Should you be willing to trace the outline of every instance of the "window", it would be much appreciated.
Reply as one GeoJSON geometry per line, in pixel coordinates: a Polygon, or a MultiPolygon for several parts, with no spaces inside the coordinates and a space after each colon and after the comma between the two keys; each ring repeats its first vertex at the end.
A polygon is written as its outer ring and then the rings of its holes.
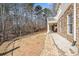
{"type": "Polygon", "coordinates": [[[68,15],[67,18],[67,31],[69,34],[73,34],[73,13],[72,13],[68,15]]]}

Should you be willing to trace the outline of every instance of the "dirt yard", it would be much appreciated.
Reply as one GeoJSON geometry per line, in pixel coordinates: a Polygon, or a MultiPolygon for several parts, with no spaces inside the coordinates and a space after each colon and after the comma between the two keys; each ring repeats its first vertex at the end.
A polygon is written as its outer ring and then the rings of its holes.
{"type": "MultiPolygon", "coordinates": [[[[33,55],[37,56],[35,55],[39,56],[41,53],[44,47],[44,45],[46,37],[46,32],[38,32],[36,33],[35,33],[27,35],[17,38],[16,37],[16,41],[6,42],[0,46],[0,53],[2,53],[5,55],[9,55],[22,56],[28,55],[29,56],[35,56],[33,55]],[[5,52],[6,53],[4,53],[4,52],[5,52]]],[[[3,54],[0,54],[1,55],[3,54]]]]}
{"type": "Polygon", "coordinates": [[[56,46],[53,40],[50,36],[50,35],[45,32],[47,31],[41,31],[43,32],[38,32],[23,36],[21,36],[17,38],[15,38],[15,40],[3,43],[0,47],[0,55],[1,55],[4,56],[2,55],[9,56],[56,56],[61,55],[61,53],[57,47],[56,46]]]}

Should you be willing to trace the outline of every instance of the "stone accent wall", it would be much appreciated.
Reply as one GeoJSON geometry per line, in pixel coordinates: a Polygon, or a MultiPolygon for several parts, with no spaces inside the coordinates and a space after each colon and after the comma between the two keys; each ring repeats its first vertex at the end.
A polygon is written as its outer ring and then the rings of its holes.
{"type": "MultiPolygon", "coordinates": [[[[58,21],[57,25],[58,31],[58,33],[62,36],[66,38],[70,41],[73,42],[73,38],[74,40],[73,35],[71,35],[67,34],[67,15],[71,13],[71,12],[75,12],[73,10],[73,4],[71,4],[65,12],[60,18],[58,21]],[[60,24],[60,22],[61,22],[61,23],[60,24]]],[[[74,26],[74,23],[73,24],[74,26]]]]}
{"type": "Polygon", "coordinates": [[[77,10],[76,13],[77,11],[76,18],[77,16],[77,20],[76,23],[77,21],[76,26],[76,30],[77,34],[76,32],[77,36],[77,44],[79,48],[79,3],[77,3],[76,10],[77,10]]]}

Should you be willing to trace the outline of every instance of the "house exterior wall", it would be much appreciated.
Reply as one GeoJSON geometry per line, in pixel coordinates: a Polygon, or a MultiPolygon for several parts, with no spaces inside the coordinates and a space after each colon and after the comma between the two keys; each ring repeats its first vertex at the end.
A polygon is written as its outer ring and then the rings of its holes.
{"type": "MultiPolygon", "coordinates": [[[[67,32],[67,14],[68,16],[71,12],[75,12],[73,10],[73,4],[71,4],[64,13],[58,20],[57,26],[58,30],[57,32],[59,32],[57,33],[64,37],[68,39],[69,41],[73,42],[74,36],[73,35],[69,35],[67,32]]],[[[74,23],[73,24],[74,26],[74,23]]]]}
{"type": "Polygon", "coordinates": [[[79,46],[79,3],[77,3],[76,6],[76,33],[77,43],[78,48],[79,46]]]}

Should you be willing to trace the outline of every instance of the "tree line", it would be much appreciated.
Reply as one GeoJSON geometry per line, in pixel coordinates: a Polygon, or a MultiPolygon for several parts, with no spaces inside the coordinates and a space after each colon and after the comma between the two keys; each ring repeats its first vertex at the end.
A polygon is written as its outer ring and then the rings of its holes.
{"type": "Polygon", "coordinates": [[[36,32],[41,30],[46,29],[47,25],[47,17],[51,15],[51,13],[50,9],[46,8],[43,9],[42,6],[38,5],[35,7],[34,8],[34,3],[25,3],[27,4],[23,3],[25,4],[20,3],[16,4],[18,3],[10,3],[8,4],[4,3],[0,3],[0,42],[4,42],[5,41],[10,40],[16,37],[28,34],[29,33],[36,32]]]}

